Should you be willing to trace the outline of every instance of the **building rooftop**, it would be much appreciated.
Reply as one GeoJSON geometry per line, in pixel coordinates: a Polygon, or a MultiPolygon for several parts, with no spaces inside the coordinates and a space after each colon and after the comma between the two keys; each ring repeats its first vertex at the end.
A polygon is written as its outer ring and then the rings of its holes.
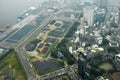
{"type": "Polygon", "coordinates": [[[107,80],[103,78],[105,77],[102,76],[97,77],[95,80],[107,80]]]}
{"type": "Polygon", "coordinates": [[[120,57],[120,54],[117,54],[119,55],[115,55],[118,57],[120,57]]]}
{"type": "Polygon", "coordinates": [[[119,44],[117,42],[111,41],[109,44],[110,47],[119,47],[119,44]]]}
{"type": "Polygon", "coordinates": [[[82,57],[80,57],[78,58],[82,61],[84,61],[86,60],[82,57]]]}
{"type": "Polygon", "coordinates": [[[0,54],[3,54],[4,49],[0,48],[0,54]]]}

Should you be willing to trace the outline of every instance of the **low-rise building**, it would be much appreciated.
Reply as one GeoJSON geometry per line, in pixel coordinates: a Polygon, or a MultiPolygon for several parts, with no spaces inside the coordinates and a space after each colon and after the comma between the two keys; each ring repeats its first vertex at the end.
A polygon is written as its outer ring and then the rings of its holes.
{"type": "Polygon", "coordinates": [[[114,41],[110,41],[109,46],[112,47],[119,47],[119,44],[118,43],[114,41]]]}
{"type": "Polygon", "coordinates": [[[4,49],[0,48],[0,55],[4,53],[4,49]]]}
{"type": "Polygon", "coordinates": [[[97,77],[95,80],[108,80],[110,79],[106,79],[102,76],[97,77]]]}

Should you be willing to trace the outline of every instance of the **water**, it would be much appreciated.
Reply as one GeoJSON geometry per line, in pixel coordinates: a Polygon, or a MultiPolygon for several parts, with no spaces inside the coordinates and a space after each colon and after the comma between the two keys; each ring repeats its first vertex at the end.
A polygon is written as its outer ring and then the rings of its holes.
{"type": "Polygon", "coordinates": [[[43,2],[47,0],[0,0],[0,26],[2,26],[6,24],[10,24],[11,26],[15,24],[17,20],[17,16],[21,14],[19,13],[23,13],[22,12],[30,7],[37,7],[43,2]]]}

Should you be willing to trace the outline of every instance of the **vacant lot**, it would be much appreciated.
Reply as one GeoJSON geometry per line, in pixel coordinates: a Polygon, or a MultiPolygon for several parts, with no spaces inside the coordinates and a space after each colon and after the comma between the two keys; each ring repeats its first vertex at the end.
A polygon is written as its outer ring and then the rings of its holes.
{"type": "Polygon", "coordinates": [[[42,75],[43,74],[48,73],[52,71],[56,70],[63,67],[64,65],[63,66],[64,63],[59,61],[50,59],[51,60],[46,60],[39,62],[41,61],[36,61],[33,63],[38,72],[38,74],[42,75]]]}

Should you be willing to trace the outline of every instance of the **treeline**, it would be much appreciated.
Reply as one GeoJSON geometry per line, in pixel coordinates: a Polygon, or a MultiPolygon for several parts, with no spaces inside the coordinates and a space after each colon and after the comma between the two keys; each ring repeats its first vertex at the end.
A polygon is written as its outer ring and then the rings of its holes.
{"type": "Polygon", "coordinates": [[[4,56],[5,58],[8,54],[13,52],[15,50],[13,49],[9,49],[9,50],[3,53],[0,57],[0,62],[3,58],[4,60],[4,56]]]}
{"type": "Polygon", "coordinates": [[[72,37],[75,32],[76,30],[77,32],[77,27],[81,24],[79,22],[75,22],[68,32],[63,40],[59,43],[58,43],[57,47],[52,49],[51,54],[52,57],[55,58],[59,58],[65,61],[70,65],[73,65],[76,61],[76,60],[72,54],[68,51],[66,44],[68,41],[66,38],[68,38],[72,37]]]}
{"type": "MultiPolygon", "coordinates": [[[[4,53],[0,58],[0,61],[4,60],[7,56],[14,54],[15,56],[15,60],[16,58],[17,62],[19,65],[18,69],[21,69],[23,72],[24,79],[27,80],[27,76],[25,72],[21,62],[18,56],[16,51],[14,51],[16,50],[12,48],[10,49],[5,52],[4,53]]],[[[17,66],[18,66],[18,65],[17,64],[17,66]]]]}
{"type": "Polygon", "coordinates": [[[79,22],[74,22],[73,26],[72,26],[68,32],[65,37],[67,38],[72,37],[75,32],[76,32],[78,27],[80,24],[79,22]]]}
{"type": "Polygon", "coordinates": [[[64,39],[57,45],[57,47],[52,49],[51,54],[52,57],[55,58],[59,58],[65,61],[70,65],[73,65],[76,61],[76,60],[72,54],[68,51],[65,43],[67,43],[67,41],[68,40],[64,39]]]}

